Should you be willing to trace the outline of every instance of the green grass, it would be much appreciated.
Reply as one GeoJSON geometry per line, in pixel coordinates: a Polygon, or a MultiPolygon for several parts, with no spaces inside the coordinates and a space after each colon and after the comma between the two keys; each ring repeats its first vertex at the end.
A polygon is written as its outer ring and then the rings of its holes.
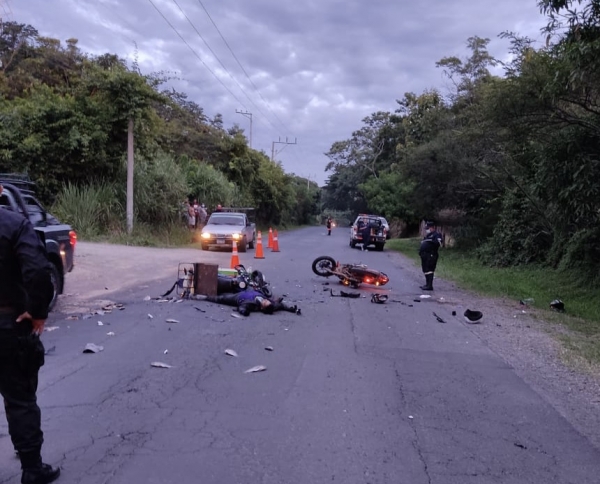
{"type": "MultiPolygon", "coordinates": [[[[487,296],[508,298],[517,301],[527,298],[535,299],[531,306],[544,311],[540,317],[551,324],[559,324],[570,329],[569,333],[559,336],[565,345],[589,361],[600,362],[600,289],[582,285],[575,273],[555,270],[545,267],[524,267],[496,268],[484,266],[471,254],[453,249],[441,249],[436,275],[444,279],[455,281],[461,287],[487,296]],[[556,298],[561,299],[565,305],[566,313],[557,313],[549,310],[549,303],[556,298]]],[[[385,245],[389,248],[401,252],[419,264],[420,259],[418,255],[419,239],[392,239],[385,245]]]]}
{"type": "Polygon", "coordinates": [[[190,233],[189,229],[178,224],[158,228],[144,224],[136,223],[131,234],[129,234],[124,230],[115,230],[110,233],[94,237],[82,238],[84,240],[134,246],[159,247],[165,248],[174,247],[201,246],[197,242],[199,239],[199,232],[190,233]]]}

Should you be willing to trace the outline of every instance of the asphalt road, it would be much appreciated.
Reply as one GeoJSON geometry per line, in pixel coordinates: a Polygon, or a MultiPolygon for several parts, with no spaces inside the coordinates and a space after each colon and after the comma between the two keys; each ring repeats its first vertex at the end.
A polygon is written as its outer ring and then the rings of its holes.
{"type": "MultiPolygon", "coordinates": [[[[348,247],[347,229],[338,229],[328,238],[324,228],[311,228],[280,235],[280,253],[265,250],[266,260],[253,260],[253,252],[240,254],[241,262],[264,271],[278,294],[286,294],[302,308],[302,316],[285,313],[234,318],[231,309],[205,302],[159,303],[142,298],[162,294],[173,282],[169,279],[144,284],[140,273],[140,283],[111,297],[126,309],[75,321],[54,313],[47,325],[60,327],[42,337],[49,352],[41,372],[39,397],[46,439],[44,459],[63,468],[60,483],[102,483],[303,484],[338,483],[450,484],[525,483],[580,484],[600,482],[600,452],[519,377],[515,371],[471,332],[470,327],[451,315],[452,306],[441,304],[434,298],[417,302],[422,277],[402,267],[401,257],[390,252],[362,252],[348,247]],[[331,297],[326,289],[343,289],[336,281],[319,278],[310,271],[313,258],[328,254],[343,262],[362,262],[389,274],[392,297],[405,303],[370,304],[372,290],[362,286],[360,299],[331,297]],[[94,354],[81,353],[87,343],[104,345],[104,351],[94,354]],[[266,365],[266,372],[247,374],[243,371],[256,365],[266,365]],[[168,369],[150,367],[155,360],[173,365],[168,369]],[[236,350],[238,358],[224,355],[227,348],[236,350]],[[437,323],[433,310],[447,322],[437,323]],[[178,319],[179,323],[165,323],[166,318],[178,319]]],[[[0,483],[19,483],[19,471],[3,421],[0,427],[0,483]]],[[[210,260],[229,266],[230,253],[198,252],[197,261],[210,260]]]]}

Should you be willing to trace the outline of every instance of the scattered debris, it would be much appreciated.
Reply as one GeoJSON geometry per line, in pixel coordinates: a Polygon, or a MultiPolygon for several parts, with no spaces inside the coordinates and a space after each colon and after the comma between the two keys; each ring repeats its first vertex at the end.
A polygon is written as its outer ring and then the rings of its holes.
{"type": "Polygon", "coordinates": [[[54,352],[56,350],[56,346],[52,346],[52,347],[44,351],[44,354],[47,355],[54,352]]]}
{"type": "Polygon", "coordinates": [[[236,351],[232,349],[226,349],[225,352],[225,354],[229,356],[238,357],[238,355],[236,351]]]}
{"type": "Polygon", "coordinates": [[[556,299],[550,303],[550,308],[554,310],[559,312],[563,312],[565,311],[565,307],[563,302],[560,299],[556,299]]]}
{"type": "Polygon", "coordinates": [[[420,304],[421,300],[419,299],[415,299],[412,301],[417,302],[419,302],[420,304]]]}
{"type": "Polygon", "coordinates": [[[162,362],[152,362],[151,365],[152,367],[159,368],[172,368],[172,366],[162,362]]]}
{"type": "Polygon", "coordinates": [[[48,332],[49,332],[59,329],[59,326],[46,326],[44,330],[48,332]]]}
{"type": "Polygon", "coordinates": [[[83,316],[82,319],[85,320],[90,319],[92,318],[92,314],[87,314],[83,316]]]}
{"type": "Polygon", "coordinates": [[[256,366],[255,366],[245,371],[244,373],[252,373],[265,371],[267,369],[266,366],[260,365],[256,366]]]}
{"type": "Polygon", "coordinates": [[[163,353],[164,354],[168,354],[168,349],[165,349],[163,353]]]}
{"type": "Polygon", "coordinates": [[[153,315],[149,313],[147,315],[149,319],[153,319],[153,315]]]}
{"type": "Polygon", "coordinates": [[[64,319],[69,320],[79,320],[79,317],[74,315],[71,315],[64,319]]]}
{"type": "Polygon", "coordinates": [[[473,311],[469,309],[467,309],[464,313],[465,321],[470,324],[477,324],[482,322],[483,314],[482,312],[478,311],[473,311]]]}
{"type": "Polygon", "coordinates": [[[339,297],[354,298],[358,298],[362,295],[359,293],[349,293],[342,291],[341,290],[339,295],[335,294],[334,293],[333,289],[330,289],[331,298],[332,297],[339,297]]]}
{"type": "Polygon", "coordinates": [[[518,302],[522,305],[530,305],[534,303],[534,299],[532,298],[526,298],[521,300],[518,302]]]}
{"type": "Polygon", "coordinates": [[[142,300],[146,301],[150,301],[152,298],[149,296],[147,296],[142,300]]]}
{"type": "Polygon", "coordinates": [[[414,305],[405,303],[405,302],[398,300],[390,300],[390,302],[393,302],[410,307],[414,307],[414,305]]]}
{"type": "Polygon", "coordinates": [[[415,418],[411,415],[409,415],[408,417],[409,419],[413,419],[415,418]]]}
{"type": "Polygon", "coordinates": [[[388,299],[388,296],[383,294],[376,293],[372,295],[371,300],[372,303],[377,303],[381,304],[385,303],[388,299]]]}
{"type": "Polygon", "coordinates": [[[525,445],[515,442],[514,445],[515,446],[522,449],[526,450],[528,448],[525,445]]]}
{"type": "Polygon", "coordinates": [[[231,316],[235,318],[242,318],[242,316],[240,314],[236,313],[231,313],[231,316]]]}
{"type": "Polygon", "coordinates": [[[433,313],[433,314],[437,321],[441,323],[446,323],[446,321],[445,321],[434,312],[433,313]]]}
{"type": "Polygon", "coordinates": [[[194,306],[194,308],[198,311],[203,312],[201,313],[206,313],[206,310],[203,309],[197,306],[194,306]]]}
{"type": "Polygon", "coordinates": [[[452,316],[456,316],[457,312],[456,314],[456,311],[452,311],[451,315],[452,313],[452,316]]]}
{"type": "Polygon", "coordinates": [[[109,332],[108,331],[107,336],[115,336],[115,333],[113,332],[109,332]]]}
{"type": "Polygon", "coordinates": [[[98,321],[97,324],[98,326],[102,326],[105,324],[101,321],[98,321]]]}
{"type": "Polygon", "coordinates": [[[420,295],[420,299],[427,299],[432,297],[429,295],[420,295]]]}
{"type": "Polygon", "coordinates": [[[104,350],[104,347],[91,343],[87,343],[83,352],[84,353],[97,353],[104,350]]]}
{"type": "Polygon", "coordinates": [[[274,348],[272,346],[268,346],[264,348],[266,349],[264,350],[269,351],[274,351],[274,348]]]}
{"type": "Polygon", "coordinates": [[[169,318],[165,320],[167,321],[165,322],[170,323],[177,323],[181,322],[175,319],[169,318]]]}
{"type": "Polygon", "coordinates": [[[323,282],[322,285],[328,285],[331,283],[327,282],[323,282]]]}

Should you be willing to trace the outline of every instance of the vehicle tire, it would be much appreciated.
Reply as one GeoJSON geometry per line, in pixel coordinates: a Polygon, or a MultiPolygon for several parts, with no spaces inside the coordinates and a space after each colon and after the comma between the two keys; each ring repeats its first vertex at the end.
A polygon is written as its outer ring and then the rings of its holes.
{"type": "Polygon", "coordinates": [[[377,251],[383,251],[384,249],[384,245],[386,244],[382,243],[377,243],[375,246],[375,247],[377,251]]]}
{"type": "Polygon", "coordinates": [[[209,250],[209,247],[207,245],[203,244],[201,244],[201,249],[204,250],[209,250]]]}
{"type": "Polygon", "coordinates": [[[49,311],[52,311],[56,304],[59,294],[62,293],[62,279],[61,274],[59,269],[55,263],[51,263],[51,272],[50,274],[53,287],[53,296],[51,301],[49,305],[49,311]]]}
{"type": "Polygon", "coordinates": [[[312,269],[315,274],[320,276],[327,277],[333,275],[329,272],[333,271],[337,264],[335,260],[331,257],[327,256],[321,256],[313,261],[312,265],[312,269]]]}
{"type": "Polygon", "coordinates": [[[252,249],[256,248],[255,247],[255,234],[253,234],[253,236],[252,240],[249,244],[249,248],[252,249]]]}
{"type": "Polygon", "coordinates": [[[245,253],[247,250],[247,241],[246,237],[244,237],[239,245],[238,249],[240,253],[245,253]]]}

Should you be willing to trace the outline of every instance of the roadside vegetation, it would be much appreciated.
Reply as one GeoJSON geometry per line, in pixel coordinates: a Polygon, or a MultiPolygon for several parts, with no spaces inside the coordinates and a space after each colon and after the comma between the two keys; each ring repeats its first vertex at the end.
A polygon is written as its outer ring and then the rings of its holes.
{"type": "Polygon", "coordinates": [[[210,116],[185,94],[166,87],[173,76],[167,72],[143,74],[135,61],[131,66],[114,54],[90,55],[79,50],[76,39],[60,40],[41,36],[33,26],[12,22],[3,22],[0,32],[0,172],[27,173],[37,184],[39,197],[61,220],[72,225],[84,240],[104,239],[145,244],[170,244],[183,240],[180,227],[185,225],[182,212],[184,198],[196,199],[211,211],[218,205],[255,207],[257,223],[282,227],[312,223],[318,213],[320,190],[316,183],[284,171],[280,163],[249,147],[243,131],[236,123],[227,129],[221,114],[210,116]],[[128,120],[134,122],[135,175],[134,234],[125,235],[126,157],[128,120]]]}
{"type": "MultiPolygon", "coordinates": [[[[545,266],[534,265],[511,267],[493,267],[485,265],[471,253],[454,249],[442,249],[436,273],[440,278],[454,281],[462,288],[487,296],[505,298],[513,301],[519,309],[536,308],[543,319],[551,323],[558,323],[568,328],[570,332],[562,332],[559,336],[568,346],[590,362],[600,363],[600,290],[582,282],[576,271],[552,270],[545,266]],[[565,303],[565,313],[558,313],[550,310],[549,303],[557,298],[565,303]],[[525,307],[518,303],[522,300],[530,300],[525,307]]],[[[391,239],[386,246],[390,249],[398,251],[414,260],[415,264],[420,264],[418,250],[420,238],[391,239]]]]}

